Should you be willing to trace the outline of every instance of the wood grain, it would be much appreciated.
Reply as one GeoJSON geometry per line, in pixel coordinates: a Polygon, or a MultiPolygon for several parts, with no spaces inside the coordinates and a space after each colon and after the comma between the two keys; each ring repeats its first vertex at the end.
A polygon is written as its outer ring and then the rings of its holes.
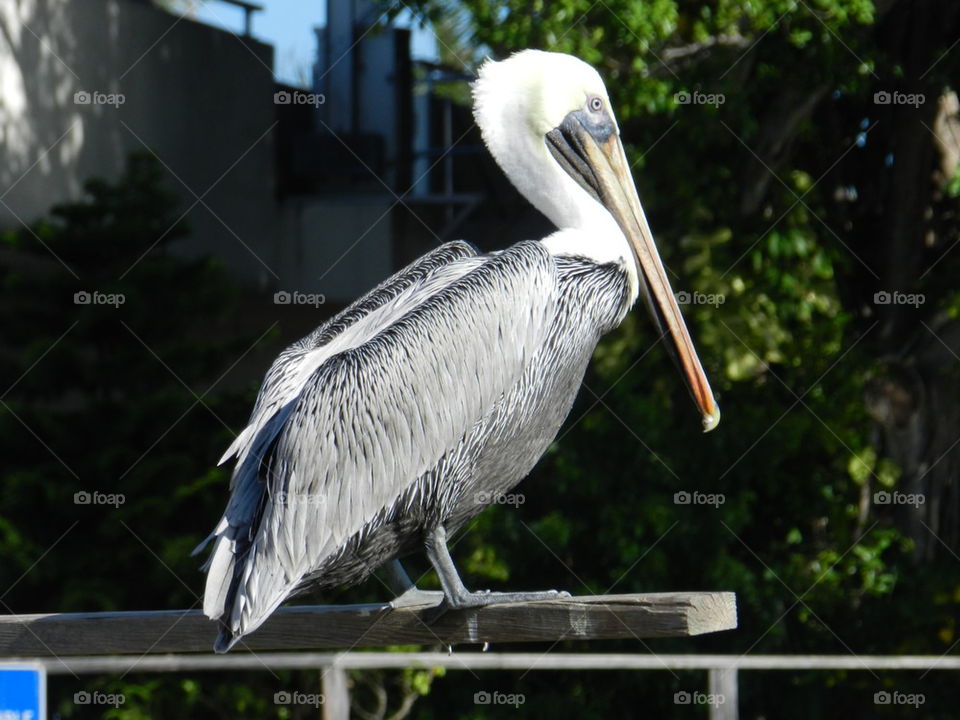
{"type": "MultiPolygon", "coordinates": [[[[262,650],[346,649],[392,645],[444,645],[610,639],[685,637],[735,628],[737,624],[735,594],[727,592],[689,592],[571,597],[535,602],[499,605],[447,613],[430,626],[422,617],[429,607],[393,609],[384,604],[327,606],[296,606],[281,608],[257,631],[243,639],[233,651],[262,650]]],[[[138,654],[210,652],[217,627],[197,610],[167,611],[44,614],[0,616],[0,656],[32,656],[39,657],[110,654],[138,654]]]]}

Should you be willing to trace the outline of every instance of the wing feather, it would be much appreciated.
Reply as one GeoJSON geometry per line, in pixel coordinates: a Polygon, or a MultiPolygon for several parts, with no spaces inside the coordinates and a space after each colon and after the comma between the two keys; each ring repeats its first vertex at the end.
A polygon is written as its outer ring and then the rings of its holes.
{"type": "Polygon", "coordinates": [[[319,327],[312,333],[283,351],[268,370],[247,426],[237,437],[220,460],[220,465],[235,455],[238,459],[230,484],[231,494],[226,511],[218,526],[192,553],[197,555],[211,540],[215,541],[213,551],[203,567],[208,574],[203,611],[211,618],[220,617],[224,611],[228,593],[235,574],[235,558],[246,552],[252,539],[252,532],[264,508],[264,484],[258,476],[260,461],[285,425],[291,406],[289,401],[302,389],[304,363],[322,361],[323,356],[335,353],[338,346],[330,344],[378,314],[386,315],[414,289],[429,286],[446,267],[477,255],[477,251],[469,243],[454,241],[435,249],[392,276],[319,327]]]}
{"type": "MultiPolygon", "coordinates": [[[[304,364],[321,362],[324,356],[335,353],[342,343],[331,346],[331,342],[371,318],[372,314],[391,310],[415,289],[430,285],[445,267],[477,255],[476,248],[462,241],[453,241],[431,251],[391,277],[320,326],[312,333],[284,350],[268,370],[247,425],[233,441],[217,464],[222,464],[236,455],[237,463],[230,484],[232,494],[221,524],[192,552],[195,556],[213,539],[225,536],[232,541],[236,532],[224,532],[227,519],[234,528],[251,526],[260,508],[262,488],[257,478],[259,460],[274,441],[286,423],[290,408],[289,401],[299,393],[304,383],[304,364]]],[[[209,609],[214,613],[221,605],[211,599],[209,609]]],[[[217,548],[203,568],[209,570],[217,548]]]]}
{"type": "MultiPolygon", "coordinates": [[[[555,264],[539,243],[527,242],[498,254],[454,261],[435,276],[405,290],[413,299],[381,322],[374,332],[362,332],[363,342],[336,351],[314,365],[297,392],[278,408],[268,423],[281,423],[269,445],[269,469],[257,523],[234,587],[235,602],[212,603],[211,610],[226,611],[228,629],[235,634],[248,632],[258,626],[311,572],[443,459],[518,381],[527,362],[541,346],[555,309],[557,285],[555,264]]],[[[267,442],[255,440],[246,462],[256,461],[258,477],[267,442]]]]}
{"type": "Polygon", "coordinates": [[[269,369],[259,393],[248,425],[235,439],[220,460],[219,465],[236,455],[241,463],[245,455],[258,448],[255,439],[264,428],[272,424],[277,426],[264,433],[268,437],[274,437],[278,428],[283,425],[284,417],[277,417],[277,412],[302,385],[301,365],[312,359],[316,362],[325,355],[337,351],[337,343],[324,353],[324,348],[339,337],[343,338],[344,334],[377,311],[381,311],[409,291],[429,284],[430,279],[446,266],[453,264],[457,260],[476,256],[476,249],[463,241],[454,241],[435,249],[382,283],[323,324],[312,333],[283,351],[269,369]]]}

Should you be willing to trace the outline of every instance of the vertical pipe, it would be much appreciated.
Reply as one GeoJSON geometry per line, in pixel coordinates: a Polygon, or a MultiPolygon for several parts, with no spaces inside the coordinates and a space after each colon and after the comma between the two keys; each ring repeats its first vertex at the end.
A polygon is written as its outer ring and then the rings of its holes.
{"type": "Polygon", "coordinates": [[[350,712],[350,699],[346,673],[344,669],[336,665],[332,665],[321,668],[323,699],[323,711],[322,716],[323,720],[349,720],[350,712]]]}
{"type": "Polygon", "coordinates": [[[708,691],[714,701],[709,707],[709,720],[738,720],[738,670],[734,668],[710,668],[708,678],[708,691]]]}
{"type": "Polygon", "coordinates": [[[443,191],[446,198],[445,206],[446,214],[446,224],[452,222],[454,210],[452,199],[454,188],[454,176],[453,159],[451,154],[453,141],[453,119],[452,102],[449,97],[444,97],[443,112],[444,110],[443,124],[444,172],[444,187],[443,191]]]}

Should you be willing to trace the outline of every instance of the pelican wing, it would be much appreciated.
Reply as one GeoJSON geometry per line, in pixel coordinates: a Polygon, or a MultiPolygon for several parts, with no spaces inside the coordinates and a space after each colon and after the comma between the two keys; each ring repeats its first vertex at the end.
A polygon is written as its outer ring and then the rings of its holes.
{"type": "MultiPolygon", "coordinates": [[[[460,241],[453,241],[433,250],[382,283],[319,327],[312,333],[283,351],[269,369],[258,395],[248,426],[238,435],[220,460],[220,465],[236,455],[240,467],[248,454],[256,448],[255,440],[264,428],[301,388],[303,365],[337,352],[339,343],[330,344],[373,313],[381,311],[413,288],[423,287],[437,271],[459,260],[476,256],[476,251],[470,244],[460,241]]],[[[268,432],[259,440],[269,442],[275,433],[268,432]]],[[[239,475],[235,474],[231,485],[232,489],[239,475]]]]}
{"type": "Polygon", "coordinates": [[[557,283],[554,262],[539,243],[527,242],[495,255],[457,258],[425,274],[327,340],[305,354],[276,386],[283,399],[258,402],[258,407],[275,408],[240,452],[231,502],[216,534],[204,611],[211,617],[221,617],[232,632],[248,632],[260,624],[304,579],[459,444],[467,432],[516,384],[530,358],[541,346],[555,308],[557,283]]]}
{"type": "Polygon", "coordinates": [[[379,285],[280,354],[268,371],[246,428],[238,435],[220,460],[220,465],[236,455],[237,461],[230,485],[232,492],[223,516],[213,532],[192,552],[196,556],[213,538],[218,540],[204,567],[208,572],[204,609],[208,616],[217,617],[222,614],[238,556],[249,548],[258,514],[262,510],[265,485],[260,476],[260,463],[282,429],[292,408],[291,402],[303,389],[303,376],[309,372],[308,365],[315,366],[338,351],[344,344],[344,333],[365,322],[367,327],[377,327],[375,314],[382,314],[410,295],[412,290],[428,286],[441,269],[476,255],[476,250],[467,243],[454,240],[421,257],[379,285]]]}

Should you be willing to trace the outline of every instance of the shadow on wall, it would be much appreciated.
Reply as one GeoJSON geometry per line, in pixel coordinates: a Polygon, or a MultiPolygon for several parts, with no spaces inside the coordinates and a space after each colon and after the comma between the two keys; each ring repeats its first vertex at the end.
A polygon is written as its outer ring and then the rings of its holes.
{"type": "Polygon", "coordinates": [[[194,233],[175,250],[189,256],[214,254],[241,277],[263,286],[275,283],[277,212],[274,199],[273,124],[273,46],[166,13],[147,2],[132,0],[22,0],[0,4],[0,217],[0,227],[8,229],[31,223],[56,203],[78,198],[88,177],[118,178],[129,153],[147,150],[157,156],[170,175],[170,184],[182,195],[185,218],[194,233]]]}

